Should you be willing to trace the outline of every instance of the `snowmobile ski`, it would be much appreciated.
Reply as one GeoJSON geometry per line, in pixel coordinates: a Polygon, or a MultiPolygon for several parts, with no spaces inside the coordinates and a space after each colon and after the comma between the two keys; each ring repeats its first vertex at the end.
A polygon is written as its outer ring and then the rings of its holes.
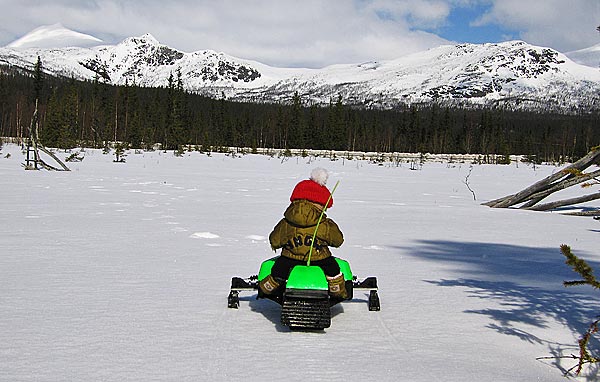
{"type": "Polygon", "coordinates": [[[228,296],[228,307],[236,309],[239,308],[239,293],[243,291],[251,291],[258,290],[257,276],[252,276],[247,279],[243,279],[239,277],[232,277],[230,292],[228,296]]]}

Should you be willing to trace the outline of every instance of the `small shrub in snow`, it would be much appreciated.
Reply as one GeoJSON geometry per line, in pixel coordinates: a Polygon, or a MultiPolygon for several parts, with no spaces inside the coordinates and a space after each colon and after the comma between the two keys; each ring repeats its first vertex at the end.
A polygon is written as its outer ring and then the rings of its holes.
{"type": "Polygon", "coordinates": [[[125,151],[128,149],[128,144],[123,142],[119,143],[115,146],[115,158],[114,162],[119,163],[123,163],[125,162],[125,158],[127,155],[125,151]]]}

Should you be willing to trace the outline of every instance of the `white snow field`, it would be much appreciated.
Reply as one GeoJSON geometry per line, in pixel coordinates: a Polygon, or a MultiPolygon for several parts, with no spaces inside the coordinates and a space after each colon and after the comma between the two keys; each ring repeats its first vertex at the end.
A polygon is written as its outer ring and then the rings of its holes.
{"type": "MultiPolygon", "coordinates": [[[[565,288],[561,282],[579,278],[565,263],[558,246],[565,243],[600,272],[600,223],[590,218],[484,207],[480,203],[515,192],[558,170],[559,166],[475,165],[468,163],[428,163],[415,172],[407,163],[378,165],[358,160],[295,157],[287,160],[256,155],[231,156],[193,152],[177,158],[172,152],[129,153],[126,163],[113,163],[114,156],[88,149],[82,162],[69,164],[71,172],[25,171],[21,165],[25,160],[18,146],[6,143],[0,153],[0,381],[447,381],[564,381],[563,372],[575,364],[575,360],[535,358],[577,354],[577,340],[600,310],[597,292],[586,286],[565,288]],[[340,181],[329,216],[339,224],[347,241],[333,253],[349,261],[357,277],[377,276],[382,311],[368,312],[366,292],[356,292],[353,300],[334,307],[331,327],[321,332],[295,332],[279,324],[279,305],[250,293],[242,295],[239,310],[226,308],[231,276],[246,277],[257,273],[260,262],[272,256],[267,237],[288,204],[292,188],[318,166],[330,170],[329,187],[340,181]]],[[[596,370],[586,369],[580,380],[596,380],[596,370]]],[[[565,191],[567,195],[585,192],[576,189],[565,191]]]]}

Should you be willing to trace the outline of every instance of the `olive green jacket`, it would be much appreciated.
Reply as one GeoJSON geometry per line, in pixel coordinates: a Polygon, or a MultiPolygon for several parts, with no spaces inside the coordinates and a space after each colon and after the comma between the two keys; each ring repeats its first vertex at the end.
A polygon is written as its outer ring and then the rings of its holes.
{"type": "MultiPolygon", "coordinates": [[[[274,250],[282,248],[282,255],[293,259],[307,261],[313,235],[322,210],[313,203],[306,200],[295,200],[289,205],[284,214],[284,218],[280,220],[271,233],[269,237],[271,246],[274,250]]],[[[312,252],[311,260],[316,261],[324,259],[332,255],[328,246],[339,247],[343,242],[343,235],[336,223],[324,214],[319,226],[312,252]]]]}

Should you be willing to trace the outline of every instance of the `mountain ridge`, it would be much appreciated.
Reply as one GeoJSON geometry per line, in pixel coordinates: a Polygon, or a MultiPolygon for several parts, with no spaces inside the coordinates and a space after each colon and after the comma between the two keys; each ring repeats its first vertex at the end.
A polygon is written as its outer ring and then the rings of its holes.
{"type": "Polygon", "coordinates": [[[575,113],[600,109],[600,71],[575,63],[565,55],[549,48],[539,47],[520,41],[498,43],[445,45],[392,60],[332,65],[319,69],[279,68],[209,50],[186,53],[162,44],[149,33],[137,37],[129,37],[117,44],[87,47],[35,48],[0,47],[0,64],[29,70],[40,55],[45,71],[51,74],[85,80],[99,78],[108,83],[122,85],[127,83],[154,87],[167,86],[169,77],[180,75],[186,91],[247,102],[289,102],[297,93],[306,104],[323,105],[340,98],[344,103],[359,107],[392,108],[400,106],[433,102],[448,105],[470,107],[493,107],[500,105],[513,109],[548,110],[575,113]]]}

